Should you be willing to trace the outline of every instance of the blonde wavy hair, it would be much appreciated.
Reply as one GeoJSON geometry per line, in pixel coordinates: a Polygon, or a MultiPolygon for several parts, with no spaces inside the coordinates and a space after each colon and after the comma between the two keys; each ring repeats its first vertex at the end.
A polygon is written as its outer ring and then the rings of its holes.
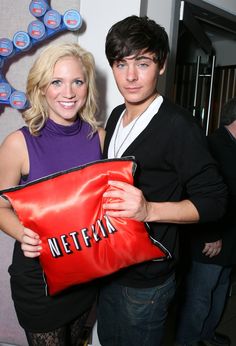
{"type": "Polygon", "coordinates": [[[32,135],[38,135],[48,117],[48,106],[43,92],[49,85],[52,79],[55,64],[61,59],[65,57],[74,57],[80,59],[83,66],[85,77],[85,81],[88,87],[88,93],[85,105],[79,110],[79,115],[82,119],[90,124],[92,128],[92,133],[96,132],[99,125],[95,117],[97,109],[97,93],[95,77],[95,65],[93,55],[75,43],[64,43],[62,44],[56,44],[48,46],[35,61],[29,72],[27,80],[26,92],[30,105],[30,106],[27,110],[23,112],[23,118],[28,126],[29,130],[32,135]]]}

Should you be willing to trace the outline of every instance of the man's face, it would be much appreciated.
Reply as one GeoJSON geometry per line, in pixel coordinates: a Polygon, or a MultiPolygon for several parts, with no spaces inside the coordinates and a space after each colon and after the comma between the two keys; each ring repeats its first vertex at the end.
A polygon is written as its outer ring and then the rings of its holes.
{"type": "Polygon", "coordinates": [[[158,65],[155,61],[155,54],[144,51],[137,55],[128,56],[119,61],[115,61],[112,67],[113,72],[116,83],[120,92],[124,98],[126,103],[136,104],[144,102],[151,98],[156,91],[158,76],[163,73],[165,69],[164,67],[160,70],[158,65]]]}

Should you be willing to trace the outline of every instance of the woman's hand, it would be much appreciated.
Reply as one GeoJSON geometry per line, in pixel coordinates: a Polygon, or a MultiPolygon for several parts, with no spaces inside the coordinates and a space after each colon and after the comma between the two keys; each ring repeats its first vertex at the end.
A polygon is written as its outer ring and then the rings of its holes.
{"type": "Polygon", "coordinates": [[[39,256],[40,254],[41,249],[42,251],[41,241],[38,234],[31,230],[27,228],[24,228],[23,233],[21,240],[21,248],[23,252],[26,257],[34,258],[39,256]]]}

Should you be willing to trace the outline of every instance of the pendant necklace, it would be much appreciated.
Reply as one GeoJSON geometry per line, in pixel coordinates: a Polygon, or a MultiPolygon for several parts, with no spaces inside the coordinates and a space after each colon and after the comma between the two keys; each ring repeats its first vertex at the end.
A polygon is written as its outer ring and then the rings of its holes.
{"type": "Polygon", "coordinates": [[[114,150],[114,156],[116,159],[122,147],[131,133],[135,126],[138,121],[141,117],[148,109],[153,102],[157,97],[159,95],[156,95],[152,102],[148,105],[144,111],[140,114],[138,116],[135,120],[132,126],[123,140],[117,149],[116,150],[117,144],[117,140],[121,125],[123,117],[124,116],[122,116],[117,129],[114,141],[113,152],[114,150]]]}

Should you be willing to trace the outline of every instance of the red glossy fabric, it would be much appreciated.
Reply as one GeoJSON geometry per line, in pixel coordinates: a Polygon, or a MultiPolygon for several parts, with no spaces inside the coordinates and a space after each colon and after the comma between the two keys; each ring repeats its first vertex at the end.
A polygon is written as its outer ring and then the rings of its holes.
{"type": "Polygon", "coordinates": [[[108,217],[104,214],[103,205],[104,200],[103,193],[110,188],[108,184],[109,179],[133,183],[133,173],[136,166],[132,159],[116,159],[100,161],[47,177],[16,188],[6,190],[1,193],[8,198],[24,226],[33,230],[39,234],[42,241],[43,249],[39,259],[44,270],[50,296],[72,285],[83,283],[112,273],[126,266],[153,259],[165,257],[164,251],[150,240],[144,223],[133,220],[108,217]]]}

